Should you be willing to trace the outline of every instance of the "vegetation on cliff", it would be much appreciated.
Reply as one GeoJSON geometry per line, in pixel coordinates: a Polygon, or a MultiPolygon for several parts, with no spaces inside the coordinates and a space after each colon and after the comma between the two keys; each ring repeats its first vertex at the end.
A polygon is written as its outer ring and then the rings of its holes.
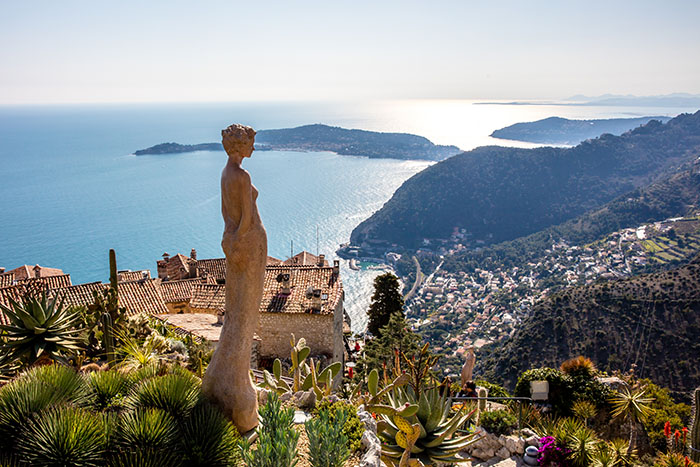
{"type": "Polygon", "coordinates": [[[486,376],[512,387],[520,373],[536,362],[541,365],[554,365],[572,355],[588,355],[600,369],[625,371],[635,364],[639,377],[648,377],[675,391],[686,391],[700,385],[700,371],[694,362],[700,351],[700,256],[690,263],[672,270],[579,287],[569,288],[547,298],[535,306],[508,341],[492,351],[488,358],[479,363],[486,376]]]}
{"type": "MultiPolygon", "coordinates": [[[[406,133],[386,133],[354,129],[347,129],[320,124],[315,124],[286,129],[259,130],[256,135],[256,150],[318,151],[330,151],[342,155],[364,156],[371,158],[419,159],[428,160],[442,160],[460,152],[456,146],[435,145],[426,138],[406,133]]],[[[222,150],[221,143],[207,143],[188,145],[173,143],[164,143],[145,149],[136,151],[134,155],[156,155],[163,154],[222,150]]]]}

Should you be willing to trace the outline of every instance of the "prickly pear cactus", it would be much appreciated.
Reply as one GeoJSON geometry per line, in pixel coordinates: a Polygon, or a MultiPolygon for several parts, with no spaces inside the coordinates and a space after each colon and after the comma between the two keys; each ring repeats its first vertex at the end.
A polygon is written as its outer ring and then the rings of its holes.
{"type": "Polygon", "coordinates": [[[700,462],[700,387],[695,389],[693,397],[693,411],[691,428],[690,447],[690,455],[693,462],[700,462]]]}

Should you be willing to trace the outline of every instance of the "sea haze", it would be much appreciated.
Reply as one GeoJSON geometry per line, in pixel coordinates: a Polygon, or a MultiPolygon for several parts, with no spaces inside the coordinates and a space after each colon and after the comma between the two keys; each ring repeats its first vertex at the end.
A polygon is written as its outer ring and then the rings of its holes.
{"type": "MultiPolygon", "coordinates": [[[[455,144],[465,149],[496,142],[487,135],[497,128],[522,121],[530,121],[554,115],[576,118],[599,118],[653,114],[677,114],[684,109],[566,108],[567,114],[542,106],[473,105],[467,101],[415,101],[394,103],[352,104],[247,104],[14,107],[0,107],[0,195],[2,199],[0,239],[0,266],[10,269],[26,263],[60,268],[70,274],[74,283],[103,280],[108,276],[107,249],[116,249],[119,269],[152,269],[163,252],[188,254],[195,247],[200,258],[221,257],[220,239],[223,226],[220,213],[219,176],[227,157],[222,151],[135,157],[133,151],[163,142],[198,143],[218,140],[220,129],[236,121],[259,128],[281,128],[318,123],[380,131],[404,131],[426,136],[437,144],[455,144]]],[[[351,230],[385,203],[402,182],[430,164],[426,162],[341,156],[331,153],[258,152],[244,163],[260,192],[259,209],[268,233],[269,254],[284,259],[289,255],[292,240],[295,253],[303,249],[332,256],[340,243],[348,241],[351,230]]],[[[357,331],[363,329],[375,271],[353,272],[343,264],[343,279],[346,289],[346,305],[357,331]]]]}

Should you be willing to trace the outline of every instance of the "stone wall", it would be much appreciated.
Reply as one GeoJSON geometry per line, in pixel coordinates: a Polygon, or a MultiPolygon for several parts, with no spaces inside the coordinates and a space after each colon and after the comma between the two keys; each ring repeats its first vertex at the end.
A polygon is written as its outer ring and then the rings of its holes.
{"type": "Polygon", "coordinates": [[[180,302],[166,302],[165,304],[168,310],[168,313],[176,314],[183,313],[191,313],[192,311],[189,306],[189,301],[182,301],[180,302]]]}
{"type": "MultiPolygon", "coordinates": [[[[265,313],[260,314],[257,335],[261,337],[260,356],[267,358],[289,358],[291,348],[289,344],[292,332],[297,340],[303,336],[306,340],[306,344],[310,347],[312,355],[325,354],[332,358],[336,356],[337,350],[335,332],[334,314],[290,313],[265,313]]],[[[342,348],[342,327],[339,337],[342,348]]]]}

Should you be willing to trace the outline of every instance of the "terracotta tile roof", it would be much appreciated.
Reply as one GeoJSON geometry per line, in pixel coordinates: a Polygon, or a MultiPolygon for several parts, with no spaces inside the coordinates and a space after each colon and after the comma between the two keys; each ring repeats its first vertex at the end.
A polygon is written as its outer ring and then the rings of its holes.
{"type": "Polygon", "coordinates": [[[175,281],[163,281],[158,284],[165,303],[180,302],[188,302],[192,298],[194,285],[205,283],[203,279],[199,278],[187,279],[175,281]]]}
{"type": "MultiPolygon", "coordinates": [[[[10,286],[1,288],[0,289],[0,304],[10,308],[10,299],[17,301],[21,299],[24,292],[24,286],[10,286]]],[[[9,321],[2,311],[0,311],[0,324],[6,325],[9,324],[9,321]]]]}
{"type": "Polygon", "coordinates": [[[339,276],[335,275],[332,267],[304,266],[300,267],[278,266],[267,266],[263,296],[261,303],[260,312],[275,312],[298,313],[311,312],[312,299],[306,297],[307,289],[321,289],[321,314],[332,314],[343,295],[342,285],[339,276]],[[290,273],[290,294],[284,294],[281,285],[277,280],[277,276],[282,273],[290,273]]]}
{"type": "Polygon", "coordinates": [[[3,273],[5,274],[0,274],[0,287],[7,287],[13,285],[15,278],[14,273],[3,273]]]}
{"type": "Polygon", "coordinates": [[[26,279],[31,278],[37,277],[37,272],[39,277],[46,277],[60,275],[64,274],[61,269],[44,267],[38,265],[32,266],[28,265],[24,265],[7,272],[10,273],[14,273],[16,280],[26,279]]]}
{"type": "MultiPolygon", "coordinates": [[[[306,265],[304,266],[319,265],[321,258],[306,251],[303,251],[282,262],[282,264],[287,266],[292,265],[306,265]]],[[[324,258],[323,262],[323,266],[328,266],[328,262],[324,258]]]]}
{"type": "Polygon", "coordinates": [[[282,260],[269,256],[267,256],[267,265],[270,266],[274,266],[282,264],[283,262],[282,260]]]}
{"type": "Polygon", "coordinates": [[[210,310],[213,312],[223,312],[225,307],[225,285],[213,284],[198,284],[193,287],[192,293],[192,297],[190,301],[190,309],[199,309],[210,310]]]}
{"type": "Polygon", "coordinates": [[[139,271],[123,271],[117,273],[117,278],[118,282],[125,282],[146,279],[151,279],[150,270],[141,270],[139,271]]]}
{"type": "Polygon", "coordinates": [[[64,297],[65,303],[68,306],[88,306],[94,304],[94,291],[101,291],[106,289],[108,285],[99,282],[95,282],[56,288],[50,291],[53,294],[64,297]]]}
{"type": "Polygon", "coordinates": [[[196,264],[197,272],[197,276],[202,276],[206,275],[218,280],[224,280],[226,276],[226,271],[225,258],[215,258],[213,259],[207,259],[197,260],[196,264]]]}
{"type": "Polygon", "coordinates": [[[152,314],[164,314],[168,312],[162,295],[154,279],[129,282],[123,282],[118,284],[119,298],[119,305],[127,308],[127,315],[132,315],[141,313],[152,314]]]}
{"type": "Polygon", "coordinates": [[[16,281],[19,284],[26,284],[29,286],[47,289],[52,289],[71,286],[72,284],[69,274],[60,274],[62,275],[49,276],[37,278],[30,277],[30,278],[16,281]]]}

